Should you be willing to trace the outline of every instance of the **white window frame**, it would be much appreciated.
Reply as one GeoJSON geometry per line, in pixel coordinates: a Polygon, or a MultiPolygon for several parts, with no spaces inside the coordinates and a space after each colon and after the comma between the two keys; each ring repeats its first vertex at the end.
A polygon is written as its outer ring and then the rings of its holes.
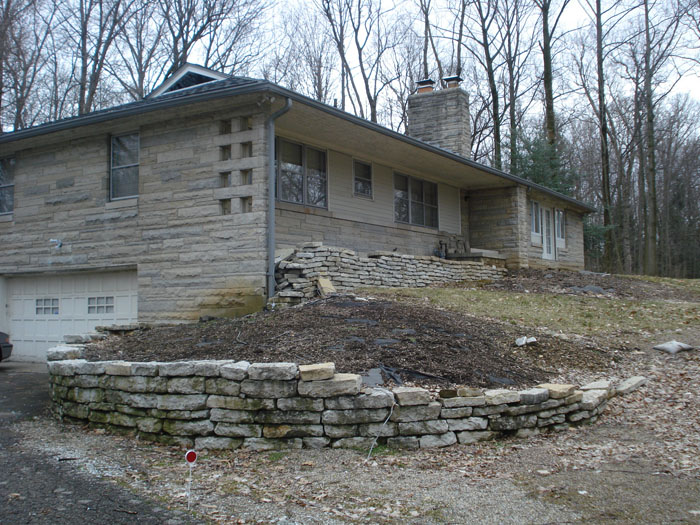
{"type": "Polygon", "coordinates": [[[556,248],[562,249],[566,247],[566,214],[565,210],[561,209],[555,209],[555,228],[556,248]]]}
{"type": "Polygon", "coordinates": [[[4,212],[0,212],[0,215],[12,215],[14,211],[14,199],[15,177],[16,162],[14,157],[8,157],[0,159],[0,163],[4,166],[6,164],[10,166],[10,169],[12,178],[11,183],[0,184],[0,190],[6,191],[12,195],[12,205],[9,210],[4,212]]]}
{"type": "Polygon", "coordinates": [[[87,299],[87,315],[108,314],[114,314],[115,300],[114,296],[92,296],[87,299]]]}
{"type": "Polygon", "coordinates": [[[276,174],[275,189],[276,200],[283,202],[306,207],[310,207],[327,210],[329,207],[329,157],[327,149],[317,147],[293,140],[290,140],[283,137],[277,136],[275,143],[275,170],[276,174]],[[278,156],[281,151],[281,142],[290,143],[302,147],[302,167],[303,173],[302,202],[290,200],[282,199],[280,189],[281,162],[279,162],[278,156]],[[307,186],[308,176],[307,149],[315,150],[324,154],[325,166],[325,206],[320,206],[307,202],[307,186]]]}
{"type": "Polygon", "coordinates": [[[542,208],[539,202],[532,200],[530,204],[531,232],[531,243],[538,245],[543,245],[543,229],[542,225],[543,219],[542,212],[542,208]]]}
{"type": "Polygon", "coordinates": [[[124,195],[116,197],[114,196],[113,179],[114,173],[116,169],[132,168],[134,167],[139,168],[140,164],[140,133],[137,131],[133,132],[110,136],[110,162],[109,185],[109,201],[115,201],[134,198],[138,197],[138,187],[139,173],[137,168],[137,190],[135,194],[131,195],[124,195]],[[138,147],[137,161],[135,164],[121,165],[114,165],[114,155],[115,139],[118,139],[122,137],[130,136],[131,135],[136,135],[137,139],[138,147]]]}
{"type": "MultiPolygon", "coordinates": [[[[373,199],[373,186],[374,188],[373,179],[374,171],[373,166],[371,162],[367,162],[359,159],[353,159],[353,196],[369,199],[373,199]],[[369,186],[370,190],[369,194],[361,193],[357,191],[356,180],[357,182],[358,177],[356,169],[357,163],[369,167],[369,186]]],[[[361,180],[367,180],[363,176],[361,180]]]]}

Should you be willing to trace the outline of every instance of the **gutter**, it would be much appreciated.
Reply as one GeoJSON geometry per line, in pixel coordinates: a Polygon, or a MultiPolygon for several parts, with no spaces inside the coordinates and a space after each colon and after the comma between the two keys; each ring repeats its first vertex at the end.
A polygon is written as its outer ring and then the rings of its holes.
{"type": "Polygon", "coordinates": [[[268,214],[267,227],[268,231],[267,240],[268,265],[267,272],[267,300],[274,296],[276,286],[275,277],[275,185],[276,181],[275,158],[275,120],[290,110],[292,106],[292,99],[286,96],[286,102],[284,107],[270,115],[266,121],[268,156],[268,214]]]}

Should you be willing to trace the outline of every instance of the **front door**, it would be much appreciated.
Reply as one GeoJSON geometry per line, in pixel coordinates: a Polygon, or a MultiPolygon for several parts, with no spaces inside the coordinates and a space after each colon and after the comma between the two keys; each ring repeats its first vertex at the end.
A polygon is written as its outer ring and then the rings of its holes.
{"type": "Polygon", "coordinates": [[[554,237],[555,233],[554,220],[554,213],[552,208],[543,208],[543,259],[554,260],[555,258],[555,241],[554,237]]]}

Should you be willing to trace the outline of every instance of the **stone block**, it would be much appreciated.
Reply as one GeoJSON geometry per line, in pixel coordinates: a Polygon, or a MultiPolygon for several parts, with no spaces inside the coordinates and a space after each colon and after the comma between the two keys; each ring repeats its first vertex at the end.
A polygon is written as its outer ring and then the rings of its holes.
{"type": "Polygon", "coordinates": [[[482,406],[486,404],[485,396],[471,397],[465,397],[460,396],[452,398],[442,400],[443,406],[446,408],[473,407],[482,406]]]}
{"type": "Polygon", "coordinates": [[[432,420],[428,421],[424,421],[406,422],[398,423],[398,427],[400,435],[412,435],[435,434],[442,434],[448,432],[448,422],[444,420],[432,420]]]}
{"type": "Polygon", "coordinates": [[[170,394],[158,396],[157,403],[157,408],[163,410],[198,410],[206,408],[207,400],[208,395],[188,395],[170,394]]]}
{"type": "Polygon", "coordinates": [[[324,431],[327,436],[331,438],[339,438],[357,436],[358,432],[358,425],[330,425],[324,424],[324,431]]]}
{"type": "Polygon", "coordinates": [[[406,406],[404,407],[399,406],[395,407],[390,420],[397,422],[409,422],[430,420],[434,420],[438,418],[441,410],[441,404],[438,402],[432,402],[427,405],[406,406]]]}
{"type": "Polygon", "coordinates": [[[125,403],[133,407],[138,408],[156,408],[158,404],[158,400],[160,396],[156,394],[149,394],[145,393],[141,394],[137,393],[131,393],[125,395],[123,399],[125,403]]]}
{"type": "Polygon", "coordinates": [[[246,379],[241,384],[241,393],[247,396],[258,398],[276,398],[293,397],[297,395],[297,380],[258,380],[246,379]]]}
{"type": "Polygon", "coordinates": [[[194,376],[195,364],[191,361],[184,361],[182,362],[177,362],[159,363],[158,370],[159,375],[168,377],[175,376],[194,376]]]}
{"type": "Polygon", "coordinates": [[[462,432],[458,432],[456,436],[460,444],[472,444],[478,442],[494,439],[496,433],[489,431],[464,431],[462,432]]]}
{"type": "Polygon", "coordinates": [[[210,395],[207,400],[207,407],[212,408],[223,408],[233,410],[255,411],[260,410],[273,410],[275,407],[275,401],[272,399],[263,399],[231,397],[225,396],[210,395]]]}
{"type": "Polygon", "coordinates": [[[139,430],[143,432],[152,433],[159,433],[162,429],[163,423],[161,419],[149,417],[139,417],[136,421],[136,425],[139,430]]]}
{"type": "Polygon", "coordinates": [[[470,418],[456,419],[451,419],[447,421],[448,425],[450,431],[485,430],[488,427],[488,419],[480,417],[468,417],[470,418]]]}
{"type": "Polygon", "coordinates": [[[387,446],[391,448],[416,449],[419,449],[420,443],[419,438],[411,436],[404,436],[400,437],[395,437],[387,439],[387,446]]]}
{"type": "Polygon", "coordinates": [[[342,410],[327,410],[323,412],[322,421],[324,424],[337,425],[349,425],[361,423],[366,423],[381,422],[385,421],[389,414],[389,410],[385,408],[381,409],[364,409],[342,410]]]}
{"type": "Polygon", "coordinates": [[[132,376],[158,376],[158,371],[159,363],[155,362],[132,362],[130,367],[132,376]]]}
{"type": "Polygon", "coordinates": [[[443,408],[440,413],[440,417],[446,419],[463,418],[471,416],[473,411],[473,407],[462,407],[460,408],[443,408]]]}
{"type": "Polygon", "coordinates": [[[258,437],[258,438],[253,437],[244,439],[242,448],[249,449],[255,451],[268,451],[294,449],[301,449],[303,445],[303,442],[301,438],[282,439],[270,439],[258,437]]]}
{"type": "Polygon", "coordinates": [[[103,362],[88,362],[86,361],[76,368],[75,373],[77,375],[103,375],[105,372],[105,367],[103,362]]]}
{"type": "Polygon", "coordinates": [[[231,360],[202,360],[194,362],[194,374],[195,376],[211,378],[212,377],[220,377],[220,370],[222,366],[235,363],[231,360]]]}
{"type": "Polygon", "coordinates": [[[565,398],[574,393],[576,389],[576,385],[564,384],[553,384],[545,383],[537,386],[537,388],[547,389],[549,392],[549,397],[553,399],[560,399],[565,398]]]}
{"type": "Polygon", "coordinates": [[[298,366],[294,363],[253,363],[248,368],[248,379],[260,381],[266,380],[287,381],[296,379],[298,372],[298,366]]]}
{"type": "Polygon", "coordinates": [[[217,436],[237,437],[241,437],[245,438],[250,437],[261,437],[262,433],[262,425],[244,424],[235,424],[223,422],[220,422],[216,424],[214,431],[217,436]]]}
{"type": "Polygon", "coordinates": [[[83,404],[67,402],[64,402],[61,408],[62,415],[72,417],[78,419],[88,419],[89,410],[87,406],[83,404]]]}
{"type": "Polygon", "coordinates": [[[435,435],[425,435],[421,436],[419,440],[420,448],[436,448],[450,446],[457,443],[457,438],[454,432],[446,432],[446,433],[435,435]]]}
{"type": "Polygon", "coordinates": [[[536,426],[538,422],[538,417],[535,415],[523,415],[521,416],[507,416],[497,417],[489,420],[489,428],[493,430],[516,430],[520,428],[527,428],[536,426]]]}
{"type": "Polygon", "coordinates": [[[272,424],[319,424],[321,421],[321,412],[305,411],[282,411],[277,410],[273,411],[261,411],[255,414],[255,423],[272,424]]]}
{"type": "Polygon", "coordinates": [[[545,401],[549,398],[549,390],[542,388],[534,388],[518,392],[520,395],[520,403],[526,405],[532,405],[541,403],[545,401]]]}
{"type": "Polygon", "coordinates": [[[583,392],[581,403],[581,409],[586,410],[593,410],[605,401],[608,397],[608,390],[588,390],[583,392]]]}
{"type": "Polygon", "coordinates": [[[624,395],[638,389],[639,388],[647,383],[647,378],[640,376],[633,376],[624,381],[616,386],[616,392],[620,395],[624,395]]]}
{"type": "Polygon", "coordinates": [[[483,389],[479,388],[467,387],[459,387],[457,390],[457,397],[461,397],[476,398],[483,396],[483,389]]]}
{"type": "Polygon", "coordinates": [[[310,449],[320,449],[329,446],[331,440],[327,437],[306,437],[302,438],[303,448],[310,449]]]}
{"type": "Polygon", "coordinates": [[[387,422],[386,424],[380,423],[363,424],[359,425],[358,430],[360,436],[369,437],[390,437],[397,436],[399,432],[397,423],[387,422]]]}
{"type": "Polygon", "coordinates": [[[566,415],[566,419],[571,422],[578,422],[582,420],[590,418],[591,415],[589,411],[582,410],[573,412],[566,415]]]}
{"type": "Polygon", "coordinates": [[[276,439],[285,438],[323,437],[324,429],[322,425],[287,424],[281,424],[279,425],[267,425],[263,426],[263,437],[276,439]]]}
{"type": "Polygon", "coordinates": [[[186,420],[205,419],[209,419],[210,414],[209,410],[203,409],[205,410],[178,410],[164,411],[163,418],[170,419],[186,420]]]}
{"type": "Polygon", "coordinates": [[[566,415],[562,414],[556,414],[546,418],[538,418],[537,425],[538,427],[542,427],[555,425],[559,424],[564,423],[566,419],[566,415]]]}
{"type": "Polygon", "coordinates": [[[197,437],[195,440],[195,448],[199,450],[231,450],[239,448],[243,444],[243,439],[238,438],[218,437],[209,436],[211,437],[197,437]]]}
{"type": "Polygon", "coordinates": [[[216,377],[218,378],[207,378],[205,381],[205,392],[209,394],[229,396],[238,396],[240,392],[240,384],[241,383],[224,378],[216,377]]]}
{"type": "Polygon", "coordinates": [[[212,408],[210,412],[210,420],[218,422],[243,423],[253,423],[255,412],[242,410],[229,410],[217,408],[212,408]]]}
{"type": "Polygon", "coordinates": [[[393,392],[399,405],[402,406],[427,405],[431,402],[430,392],[422,388],[412,387],[395,387],[393,392]]]}
{"type": "Polygon", "coordinates": [[[582,400],[583,396],[583,392],[579,390],[578,390],[573,393],[565,398],[564,399],[565,404],[568,405],[578,403],[582,400]]]}
{"type": "Polygon", "coordinates": [[[105,374],[115,376],[131,376],[131,363],[124,361],[107,361],[109,362],[104,362],[105,374]]]}
{"type": "Polygon", "coordinates": [[[365,451],[371,448],[375,442],[375,438],[367,437],[349,437],[336,440],[332,442],[332,448],[342,448],[359,449],[365,451]]]}
{"type": "Polygon", "coordinates": [[[110,414],[109,420],[109,424],[124,427],[133,428],[137,426],[138,418],[133,417],[119,412],[114,412],[110,414]]]}
{"type": "Polygon", "coordinates": [[[362,380],[361,376],[354,374],[335,374],[333,378],[328,380],[301,382],[299,384],[299,395],[306,397],[312,397],[323,398],[348,395],[355,395],[359,393],[362,384],[362,380]]]}
{"type": "Polygon", "coordinates": [[[237,381],[242,381],[248,377],[247,371],[250,365],[250,363],[246,361],[240,361],[235,363],[223,365],[219,368],[220,373],[221,377],[232,380],[237,381]]]}
{"type": "Polygon", "coordinates": [[[324,399],[312,398],[291,397],[293,398],[282,398],[277,401],[277,408],[280,410],[288,410],[293,411],[297,410],[306,411],[323,411],[324,407],[324,399]]]}
{"type": "Polygon", "coordinates": [[[331,362],[324,363],[305,365],[299,365],[299,372],[301,381],[309,381],[328,380],[333,378],[335,374],[335,364],[331,362]]]}
{"type": "Polygon", "coordinates": [[[167,389],[168,393],[181,394],[196,394],[205,392],[205,377],[175,377],[167,380],[167,389]]]}
{"type": "Polygon", "coordinates": [[[54,361],[69,360],[82,359],[84,356],[84,351],[83,347],[69,346],[57,346],[47,350],[47,361],[54,361]]]}
{"type": "Polygon", "coordinates": [[[59,376],[72,376],[76,375],[78,369],[88,362],[79,358],[74,360],[52,361],[47,363],[49,374],[59,376]]]}
{"type": "Polygon", "coordinates": [[[484,392],[485,401],[487,406],[506,404],[511,403],[516,403],[520,401],[520,396],[519,392],[503,389],[491,389],[484,392]]]}
{"type": "Polygon", "coordinates": [[[371,409],[391,407],[395,402],[393,393],[389,390],[381,388],[364,388],[359,395],[353,396],[345,396],[325,398],[325,408],[334,410],[355,409],[371,409]]]}
{"type": "Polygon", "coordinates": [[[601,390],[610,391],[613,386],[611,381],[607,380],[598,380],[585,385],[580,387],[580,390],[584,391],[595,390],[601,390]]]}
{"type": "Polygon", "coordinates": [[[167,379],[159,377],[135,376],[111,376],[105,375],[103,379],[108,387],[114,389],[128,392],[143,393],[165,393],[167,390],[167,379]]]}

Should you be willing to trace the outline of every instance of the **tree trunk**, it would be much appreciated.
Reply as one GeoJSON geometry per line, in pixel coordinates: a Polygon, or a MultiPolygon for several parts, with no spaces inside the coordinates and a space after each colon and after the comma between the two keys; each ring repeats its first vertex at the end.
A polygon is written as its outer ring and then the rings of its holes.
{"type": "Polygon", "coordinates": [[[646,114],[646,130],[645,134],[646,148],[646,182],[648,198],[645,245],[644,272],[648,275],[654,275],[658,274],[657,255],[657,232],[658,228],[656,182],[656,161],[655,144],[654,111],[652,81],[651,54],[651,42],[649,20],[649,11],[648,0],[644,0],[645,38],[644,77],[644,98],[646,114]]]}

